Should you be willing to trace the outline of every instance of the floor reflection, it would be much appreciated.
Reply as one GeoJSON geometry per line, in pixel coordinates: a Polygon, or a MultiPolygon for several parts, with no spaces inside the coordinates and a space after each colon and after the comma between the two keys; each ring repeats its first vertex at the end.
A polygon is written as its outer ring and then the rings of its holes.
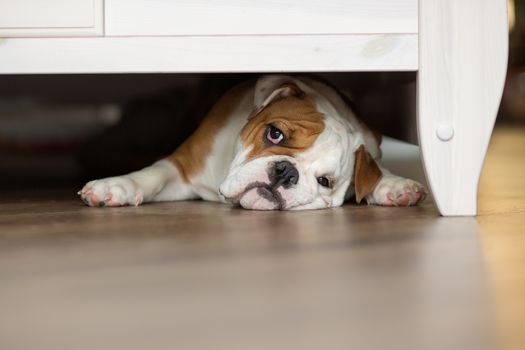
{"type": "Polygon", "coordinates": [[[502,337],[504,349],[520,350],[525,348],[525,180],[525,130],[518,128],[503,128],[495,130],[489,150],[480,184],[479,195],[479,203],[478,230],[491,287],[491,291],[495,304],[495,311],[498,321],[498,329],[502,337]]]}

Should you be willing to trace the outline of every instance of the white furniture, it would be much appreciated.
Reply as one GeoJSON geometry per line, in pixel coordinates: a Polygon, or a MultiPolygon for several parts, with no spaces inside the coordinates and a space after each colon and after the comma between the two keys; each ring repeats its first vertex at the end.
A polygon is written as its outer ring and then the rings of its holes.
{"type": "Polygon", "coordinates": [[[428,181],[441,215],[475,215],[478,181],[501,95],[506,71],[508,42],[506,0],[418,0],[279,0],[163,0],[0,0],[0,74],[184,72],[237,72],[418,71],[418,120],[419,140],[428,181]]]}

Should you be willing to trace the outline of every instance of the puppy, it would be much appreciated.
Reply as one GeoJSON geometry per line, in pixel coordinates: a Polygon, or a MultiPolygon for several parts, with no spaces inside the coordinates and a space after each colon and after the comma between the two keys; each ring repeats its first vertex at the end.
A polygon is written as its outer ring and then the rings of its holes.
{"type": "Polygon", "coordinates": [[[412,180],[393,175],[381,166],[380,136],[374,133],[358,120],[350,107],[335,89],[315,79],[280,75],[265,75],[256,80],[237,85],[220,98],[193,135],[188,139],[171,155],[141,170],[123,176],[113,177],[88,182],[78,194],[88,206],[110,206],[139,205],[146,202],[173,201],[199,199],[235,204],[247,209],[270,210],[295,210],[328,208],[342,205],[345,200],[355,197],[358,204],[364,200],[369,204],[388,206],[412,206],[424,200],[426,192],[422,185],[412,180]]]}

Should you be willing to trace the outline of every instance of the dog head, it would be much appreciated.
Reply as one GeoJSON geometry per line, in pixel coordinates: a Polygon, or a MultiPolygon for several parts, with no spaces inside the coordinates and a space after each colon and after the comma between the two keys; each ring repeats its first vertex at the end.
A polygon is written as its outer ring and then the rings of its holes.
{"type": "Polygon", "coordinates": [[[248,209],[273,210],[318,209],[341,205],[345,199],[355,194],[358,201],[370,193],[381,176],[381,172],[366,148],[363,125],[357,122],[353,114],[349,118],[340,114],[345,113],[352,113],[348,106],[344,112],[318,90],[330,88],[325,85],[312,86],[313,82],[286,76],[272,75],[260,78],[256,84],[254,94],[254,110],[240,133],[238,152],[235,156],[227,177],[220,186],[220,192],[226,200],[248,209]]]}

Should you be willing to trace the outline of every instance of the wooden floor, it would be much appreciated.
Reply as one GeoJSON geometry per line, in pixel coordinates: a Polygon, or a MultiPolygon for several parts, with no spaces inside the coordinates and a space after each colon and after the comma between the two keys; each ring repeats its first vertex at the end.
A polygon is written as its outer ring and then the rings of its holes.
{"type": "MultiPolygon", "coordinates": [[[[204,202],[168,203],[116,209],[86,208],[74,195],[74,191],[6,194],[0,198],[0,350],[103,349],[229,349],[524,349],[525,303],[525,129],[498,129],[494,135],[480,187],[480,215],[476,218],[440,218],[431,200],[415,208],[385,208],[348,205],[330,210],[299,212],[255,212],[204,202]]],[[[404,169],[413,169],[398,161],[397,166],[404,169]]]]}

